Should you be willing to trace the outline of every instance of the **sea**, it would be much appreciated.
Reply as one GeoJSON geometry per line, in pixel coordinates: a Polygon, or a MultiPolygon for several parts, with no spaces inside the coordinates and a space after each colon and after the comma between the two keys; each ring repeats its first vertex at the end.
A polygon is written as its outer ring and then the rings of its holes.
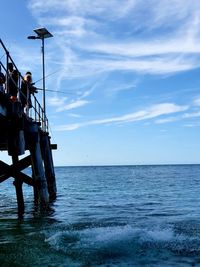
{"type": "Polygon", "coordinates": [[[59,167],[55,168],[57,184],[57,199],[44,211],[34,206],[33,191],[31,186],[23,185],[25,204],[25,212],[23,217],[18,217],[15,191],[12,178],[0,184],[0,267],[38,266],[47,267],[115,267],[169,267],[178,266],[183,267],[200,266],[200,165],[161,165],[143,166],[115,166],[59,167]]]}

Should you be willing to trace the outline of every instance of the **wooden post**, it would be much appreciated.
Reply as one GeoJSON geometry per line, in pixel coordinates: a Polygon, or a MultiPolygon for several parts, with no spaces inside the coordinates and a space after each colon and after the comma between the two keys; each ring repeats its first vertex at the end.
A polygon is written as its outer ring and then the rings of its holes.
{"type": "Polygon", "coordinates": [[[49,133],[41,133],[41,143],[40,141],[41,147],[42,155],[44,162],[45,172],[46,180],[47,178],[48,189],[50,200],[54,200],[56,197],[56,192],[57,192],[55,175],[53,161],[52,152],[50,142],[50,138],[48,134],[49,133]]]}
{"type": "Polygon", "coordinates": [[[36,202],[45,206],[48,204],[49,198],[48,194],[46,178],[45,176],[43,164],[41,151],[40,146],[40,141],[39,128],[37,124],[35,123],[31,123],[29,135],[28,133],[28,143],[32,161],[32,164],[33,178],[35,182],[34,189],[34,195],[36,199],[35,200],[36,202]]]}
{"type": "Polygon", "coordinates": [[[18,208],[18,214],[21,216],[24,212],[24,201],[23,194],[22,185],[23,183],[21,178],[20,180],[20,174],[18,164],[18,160],[19,162],[18,156],[24,154],[25,150],[24,132],[22,126],[23,122],[21,108],[21,103],[19,102],[9,102],[7,112],[8,112],[7,116],[8,120],[8,129],[7,140],[8,154],[13,157],[12,158],[14,168],[13,169],[12,174],[15,179],[14,182],[16,193],[18,208]]]}
{"type": "MultiPolygon", "coordinates": [[[[15,179],[13,184],[15,185],[16,193],[18,208],[18,212],[19,216],[22,216],[24,212],[24,200],[23,195],[22,184],[23,184],[18,174],[18,170],[16,168],[16,172],[14,169],[14,173],[15,179]]],[[[12,155],[12,157],[13,165],[17,164],[18,160],[18,156],[16,155],[12,155]]]]}

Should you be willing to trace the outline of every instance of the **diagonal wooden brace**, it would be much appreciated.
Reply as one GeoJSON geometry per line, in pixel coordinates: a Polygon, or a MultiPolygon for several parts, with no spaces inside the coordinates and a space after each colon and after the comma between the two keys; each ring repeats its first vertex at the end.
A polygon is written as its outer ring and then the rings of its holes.
{"type": "Polygon", "coordinates": [[[32,186],[34,185],[34,182],[32,178],[25,174],[21,172],[24,169],[31,165],[31,157],[30,155],[22,159],[15,164],[9,165],[5,163],[2,161],[0,161],[0,183],[6,180],[11,177],[13,177],[20,180],[25,183],[32,186]]]}

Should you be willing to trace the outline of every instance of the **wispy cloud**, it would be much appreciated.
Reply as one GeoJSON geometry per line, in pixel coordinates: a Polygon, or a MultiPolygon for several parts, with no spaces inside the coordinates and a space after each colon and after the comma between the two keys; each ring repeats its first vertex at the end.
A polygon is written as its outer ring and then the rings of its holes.
{"type": "Polygon", "coordinates": [[[157,124],[162,124],[167,123],[174,122],[180,119],[181,118],[177,116],[175,117],[171,117],[159,119],[154,122],[157,124]]]}
{"type": "Polygon", "coordinates": [[[90,101],[83,99],[91,95],[94,90],[98,84],[100,82],[98,81],[97,81],[88,89],[82,92],[77,92],[78,97],[77,98],[73,100],[69,100],[69,98],[67,97],[57,97],[59,96],[48,98],[48,105],[51,106],[57,107],[55,111],[58,112],[62,112],[60,111],[75,109],[86,105],[90,103],[90,101]],[[68,102],[70,103],[67,103],[68,102]]]}
{"type": "Polygon", "coordinates": [[[199,60],[196,55],[200,53],[199,43],[200,39],[200,1],[195,1],[189,2],[185,0],[164,0],[160,2],[155,0],[149,0],[145,2],[142,0],[124,0],[122,5],[121,1],[115,0],[89,1],[91,0],[66,0],[61,2],[57,0],[46,1],[32,0],[29,3],[29,7],[40,24],[46,23],[55,30],[56,39],[57,44],[64,54],[63,58],[58,59],[63,66],[70,66],[70,68],[62,72],[59,77],[61,83],[62,79],[90,76],[119,70],[155,74],[175,73],[179,71],[184,71],[199,67],[199,60]],[[138,28],[147,33],[146,39],[136,35],[138,28]],[[156,34],[155,29],[162,29],[162,38],[156,34]],[[123,36],[119,37],[119,30],[123,25],[123,36]],[[152,34],[147,34],[149,30],[152,34]],[[196,54],[195,58],[192,54],[196,54]],[[102,22],[102,15],[104,19],[102,22]]]}
{"type": "Polygon", "coordinates": [[[200,106],[200,96],[196,97],[196,98],[193,102],[194,105],[196,106],[200,106]]]}
{"type": "MultiPolygon", "coordinates": [[[[184,113],[180,115],[172,116],[164,118],[162,118],[155,120],[156,125],[157,124],[161,124],[175,122],[181,120],[193,119],[198,118],[200,117],[200,112],[199,108],[200,104],[200,98],[198,97],[196,97],[196,98],[188,108],[188,112],[184,113]]],[[[192,122],[194,123],[189,123],[186,125],[195,125],[196,127],[196,123],[192,122]]]]}
{"type": "Polygon", "coordinates": [[[69,113],[68,116],[75,118],[81,118],[82,116],[83,115],[73,113],[69,113]]]}
{"type": "Polygon", "coordinates": [[[79,100],[72,102],[68,104],[66,104],[57,108],[56,111],[59,112],[66,110],[69,110],[84,106],[85,105],[89,103],[89,101],[84,100],[80,100],[79,98],[79,100]]]}
{"type": "Polygon", "coordinates": [[[60,98],[58,97],[52,97],[47,99],[48,103],[49,106],[58,107],[62,106],[66,103],[64,102],[68,99],[65,97],[60,98]]]}
{"type": "Polygon", "coordinates": [[[188,109],[188,106],[179,106],[172,103],[161,103],[163,104],[159,104],[149,107],[148,109],[142,110],[124,115],[116,117],[95,120],[84,122],[73,124],[56,126],[53,130],[60,131],[66,131],[78,129],[78,128],[91,125],[110,124],[122,124],[127,123],[144,120],[151,119],[160,116],[173,113],[180,112],[184,111],[188,109]]]}
{"type": "Polygon", "coordinates": [[[134,6],[136,2],[135,0],[124,0],[123,5],[117,0],[111,0],[109,1],[105,0],[101,0],[100,2],[97,0],[92,1],[88,0],[83,1],[79,0],[65,0],[61,2],[57,0],[46,1],[46,3],[43,2],[38,0],[34,0],[30,1],[29,6],[35,15],[37,14],[39,15],[43,15],[48,12],[52,11],[52,9],[69,14],[82,16],[93,15],[100,16],[103,14],[108,18],[117,18],[125,16],[134,6]],[[109,11],[112,9],[112,12],[109,11]]]}
{"type": "MultiPolygon", "coordinates": [[[[200,66],[200,1],[176,0],[164,0],[160,1],[154,0],[148,0],[144,2],[143,0],[124,0],[123,2],[116,0],[92,0],[62,0],[64,1],[54,0],[43,1],[37,0],[29,0],[29,8],[36,19],[39,25],[48,25],[54,34],[55,37],[47,47],[48,51],[50,65],[55,69],[59,66],[61,70],[54,78],[54,84],[58,90],[62,90],[62,83],[75,81],[82,82],[87,78],[89,82],[93,81],[93,77],[99,79],[113,73],[132,73],[136,75],[150,74],[151,75],[164,75],[168,74],[172,75],[178,72],[192,70],[200,66]]],[[[163,114],[169,114],[180,111],[173,111],[173,107],[184,107],[176,105],[172,106],[160,105],[156,105],[151,108],[127,115],[100,120],[94,120],[87,122],[63,127],[79,128],[85,125],[113,123],[121,123],[152,118],[156,118],[163,114]],[[172,110],[168,113],[167,110],[172,110]]],[[[56,112],[66,111],[85,106],[91,102],[87,99],[94,91],[100,88],[98,84],[90,87],[86,87],[76,99],[53,99],[49,101],[49,104],[55,107],[56,112]]],[[[111,93],[118,90],[127,89],[132,87],[130,80],[126,82],[117,80],[118,84],[109,89],[111,93]]],[[[178,119],[172,116],[167,118],[159,118],[155,123],[165,123],[178,119]]],[[[101,84],[101,89],[107,86],[106,79],[101,84]]],[[[194,103],[196,107],[200,105],[200,100],[196,99],[194,103]]],[[[194,110],[190,115],[184,116],[193,116],[199,112],[194,110]]]]}
{"type": "Polygon", "coordinates": [[[111,89],[110,91],[112,92],[123,91],[132,89],[136,87],[136,84],[131,84],[133,85],[124,85],[123,87],[123,85],[112,88],[111,89]]]}
{"type": "Polygon", "coordinates": [[[83,106],[89,103],[89,101],[81,99],[79,99],[72,101],[71,102],[66,104],[66,101],[69,99],[66,97],[50,97],[46,100],[48,100],[48,105],[51,106],[55,108],[55,112],[60,112],[66,110],[70,110],[78,108],[83,106]]]}
{"type": "Polygon", "coordinates": [[[200,123],[195,122],[197,123],[192,123],[184,124],[184,127],[192,128],[196,127],[200,127],[200,123]]]}
{"type": "Polygon", "coordinates": [[[176,35],[166,39],[162,38],[154,40],[145,41],[122,41],[108,42],[100,43],[102,42],[94,43],[90,46],[86,44],[82,44],[82,49],[84,48],[85,50],[97,52],[111,55],[115,55],[128,57],[155,56],[167,54],[193,53],[199,53],[200,49],[196,39],[186,38],[184,44],[183,41],[184,35],[176,35]]]}
{"type": "Polygon", "coordinates": [[[185,113],[183,116],[183,118],[193,118],[200,117],[200,111],[196,111],[198,112],[185,113]]]}

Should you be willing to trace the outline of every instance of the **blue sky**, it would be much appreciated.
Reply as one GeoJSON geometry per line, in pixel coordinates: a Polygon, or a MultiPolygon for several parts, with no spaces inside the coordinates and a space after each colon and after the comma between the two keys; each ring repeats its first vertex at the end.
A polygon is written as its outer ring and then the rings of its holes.
{"type": "MultiPolygon", "coordinates": [[[[27,40],[27,36],[33,34],[33,29],[40,27],[46,27],[55,37],[45,41],[46,76],[46,88],[58,92],[46,92],[46,107],[51,129],[52,142],[58,144],[58,150],[53,152],[55,165],[100,165],[123,164],[153,164],[200,163],[200,157],[200,1],[196,0],[86,0],[23,0],[19,1],[7,0],[1,0],[1,7],[2,13],[0,18],[1,26],[1,37],[22,74],[31,69],[35,81],[42,79],[40,40],[27,40]]],[[[35,85],[42,87],[41,81],[35,85]]],[[[42,97],[39,92],[38,97],[42,97]]]]}

